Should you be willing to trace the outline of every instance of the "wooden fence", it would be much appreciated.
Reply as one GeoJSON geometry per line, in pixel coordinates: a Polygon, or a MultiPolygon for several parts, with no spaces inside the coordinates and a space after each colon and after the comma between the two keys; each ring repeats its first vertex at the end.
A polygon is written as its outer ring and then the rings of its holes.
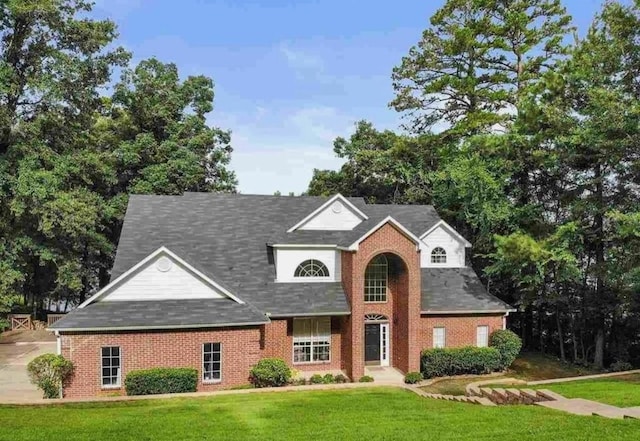
{"type": "Polygon", "coordinates": [[[50,326],[57,322],[60,319],[66,315],[64,314],[47,314],[47,326],[50,326]]]}

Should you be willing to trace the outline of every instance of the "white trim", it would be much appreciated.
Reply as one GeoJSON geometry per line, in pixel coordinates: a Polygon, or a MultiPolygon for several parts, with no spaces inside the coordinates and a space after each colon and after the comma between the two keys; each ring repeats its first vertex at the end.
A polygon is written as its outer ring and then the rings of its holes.
{"type": "MultiPolygon", "coordinates": [[[[100,363],[100,383],[101,389],[121,389],[122,387],[123,359],[123,353],[121,345],[108,345],[102,346],[102,345],[98,347],[99,351],[100,363]],[[103,372],[104,367],[103,362],[102,348],[118,348],[119,352],[118,358],[119,360],[118,381],[117,385],[112,384],[108,385],[104,385],[103,382],[104,377],[103,372]]],[[[110,354],[110,359],[113,358],[110,354]]]]}
{"type": "Polygon", "coordinates": [[[202,368],[201,379],[203,384],[216,384],[222,382],[222,375],[223,371],[222,367],[223,363],[223,346],[222,342],[203,342],[201,345],[202,362],[201,367],[202,368]],[[205,370],[205,362],[204,357],[205,353],[204,348],[205,344],[214,344],[218,343],[220,347],[220,379],[204,380],[205,370]]]}
{"type": "Polygon", "coordinates": [[[83,308],[97,300],[113,288],[121,283],[147,263],[161,254],[166,254],[181,265],[194,274],[203,281],[207,283],[223,293],[230,298],[240,304],[244,304],[245,302],[237,297],[217,283],[196,269],[170,250],[164,246],[161,246],[116,279],[104,287],[95,294],[78,306],[79,309],[83,308]]]}
{"type": "Polygon", "coordinates": [[[287,249],[289,248],[296,249],[300,248],[301,249],[317,248],[326,249],[334,249],[339,247],[334,244],[294,244],[278,243],[270,245],[274,248],[278,248],[287,249]]]}
{"type": "Polygon", "coordinates": [[[468,314],[508,314],[509,312],[513,312],[518,311],[515,309],[504,309],[500,310],[460,310],[438,311],[421,311],[421,315],[442,315],[457,314],[461,315],[468,314]]]}
{"type": "Polygon", "coordinates": [[[61,337],[59,331],[54,331],[54,335],[56,336],[56,349],[57,355],[62,355],[62,346],[61,337]]]}
{"type": "Polygon", "coordinates": [[[380,222],[351,244],[348,248],[349,251],[357,251],[360,243],[368,237],[374,233],[384,225],[390,223],[400,230],[404,234],[412,240],[418,245],[421,241],[421,240],[391,216],[388,216],[380,222]]]}
{"type": "MultiPolygon", "coordinates": [[[[326,313],[296,313],[280,314],[276,314],[266,313],[267,316],[271,318],[294,318],[301,317],[299,318],[307,317],[311,317],[334,316],[344,316],[351,315],[351,312],[332,312],[326,313]]],[[[336,283],[335,281],[330,283],[336,283]]]]}
{"type": "Polygon", "coordinates": [[[264,325],[269,323],[269,321],[262,322],[233,323],[211,324],[202,324],[170,325],[142,326],[105,327],[85,328],[59,328],[55,331],[66,332],[82,332],[105,331],[122,331],[145,330],[155,330],[178,329],[195,329],[206,328],[229,327],[252,326],[264,325]]]}
{"type": "Polygon", "coordinates": [[[287,230],[287,234],[295,231],[306,223],[329,206],[338,199],[350,209],[359,217],[363,220],[367,220],[369,217],[356,207],[344,197],[338,193],[332,197],[318,208],[304,218],[293,226],[287,230]]]}
{"type": "Polygon", "coordinates": [[[331,317],[306,318],[304,317],[296,317],[292,319],[292,356],[291,360],[293,365],[329,364],[331,363],[332,355],[333,337],[333,333],[331,317]],[[328,335],[313,335],[313,328],[311,325],[311,334],[309,337],[303,336],[296,337],[295,332],[295,321],[311,321],[311,324],[315,320],[318,324],[321,318],[326,318],[328,322],[328,335]],[[323,337],[329,341],[329,358],[326,360],[313,360],[314,348],[323,337]],[[310,361],[295,361],[296,349],[296,342],[310,343],[310,361]]]}
{"type": "Polygon", "coordinates": [[[384,323],[380,323],[380,359],[380,366],[389,366],[390,364],[389,358],[390,346],[389,344],[390,340],[390,327],[388,322],[384,323]]]}
{"type": "Polygon", "coordinates": [[[454,234],[454,236],[464,244],[466,248],[472,247],[472,244],[462,236],[452,227],[443,220],[441,220],[438,222],[421,235],[420,236],[420,240],[422,240],[428,235],[432,232],[439,227],[444,227],[454,234]]]}
{"type": "Polygon", "coordinates": [[[502,322],[502,329],[505,330],[507,329],[507,317],[509,316],[510,312],[514,312],[516,310],[509,310],[504,314],[502,322]]]}

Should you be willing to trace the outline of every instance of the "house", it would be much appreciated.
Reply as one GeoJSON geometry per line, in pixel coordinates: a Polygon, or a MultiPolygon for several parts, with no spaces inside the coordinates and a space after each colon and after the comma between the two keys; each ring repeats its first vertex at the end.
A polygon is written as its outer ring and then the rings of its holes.
{"type": "Polygon", "coordinates": [[[343,370],[350,378],[359,379],[368,365],[392,366],[403,372],[420,370],[420,353],[423,348],[471,345],[486,346],[490,332],[503,328],[511,306],[488,294],[464,257],[471,244],[442,220],[432,206],[367,204],[362,198],[287,197],[200,193],[186,193],[181,196],[130,196],[110,283],[50,328],[56,332],[59,352],[75,364],[75,373],[63,391],[68,398],[124,393],[124,379],[131,370],[155,367],[195,367],[200,373],[198,390],[206,391],[246,384],[251,366],[264,357],[281,357],[292,367],[302,371],[343,370]]]}

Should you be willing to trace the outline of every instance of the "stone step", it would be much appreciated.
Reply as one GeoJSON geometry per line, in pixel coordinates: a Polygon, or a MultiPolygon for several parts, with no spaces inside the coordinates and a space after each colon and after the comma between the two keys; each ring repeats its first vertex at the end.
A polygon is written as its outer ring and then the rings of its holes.
{"type": "Polygon", "coordinates": [[[566,398],[565,397],[550,390],[546,389],[538,389],[540,390],[536,390],[537,395],[547,400],[552,401],[561,400],[565,400],[566,398]]]}
{"type": "Polygon", "coordinates": [[[586,415],[603,414],[603,415],[611,418],[610,414],[614,414],[616,410],[622,410],[614,406],[607,405],[597,402],[580,398],[570,399],[562,398],[564,399],[558,400],[546,401],[535,403],[537,405],[553,409],[559,410],[578,415],[586,415]]]}
{"type": "Polygon", "coordinates": [[[533,402],[537,402],[542,400],[543,398],[537,394],[535,390],[529,389],[520,389],[520,392],[523,397],[527,397],[528,398],[533,402]]]}
{"type": "Polygon", "coordinates": [[[490,406],[496,406],[496,403],[495,403],[491,400],[485,397],[475,397],[476,402],[481,405],[490,406]]]}
{"type": "Polygon", "coordinates": [[[482,396],[482,394],[479,387],[473,386],[468,386],[466,390],[467,396],[482,396]]]}

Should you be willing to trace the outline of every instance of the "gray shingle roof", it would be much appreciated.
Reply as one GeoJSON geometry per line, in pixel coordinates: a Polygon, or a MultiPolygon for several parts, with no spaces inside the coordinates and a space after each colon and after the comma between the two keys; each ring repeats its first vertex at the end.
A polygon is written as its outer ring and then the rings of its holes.
{"type": "Polygon", "coordinates": [[[492,295],[488,294],[475,272],[469,267],[462,268],[421,268],[422,294],[422,312],[438,312],[503,311],[512,310],[511,306],[492,295]]]}
{"type": "Polygon", "coordinates": [[[432,206],[368,205],[360,197],[347,199],[370,217],[351,231],[298,231],[287,234],[287,230],[327,201],[326,197],[298,197],[201,193],[186,193],[182,196],[153,196],[131,195],[111,277],[112,281],[161,246],[166,247],[215,281],[220,283],[240,298],[275,316],[291,314],[349,313],[349,308],[340,283],[286,284],[274,284],[275,270],[273,263],[269,263],[269,244],[282,243],[297,243],[349,245],[388,216],[392,216],[418,236],[440,220],[432,206]]]}
{"type": "Polygon", "coordinates": [[[74,310],[51,326],[50,329],[57,330],[71,329],[75,331],[87,330],[115,330],[189,328],[252,325],[262,324],[270,322],[265,315],[251,306],[226,299],[189,299],[185,300],[137,301],[109,301],[92,303],[84,308],[74,310]]]}

